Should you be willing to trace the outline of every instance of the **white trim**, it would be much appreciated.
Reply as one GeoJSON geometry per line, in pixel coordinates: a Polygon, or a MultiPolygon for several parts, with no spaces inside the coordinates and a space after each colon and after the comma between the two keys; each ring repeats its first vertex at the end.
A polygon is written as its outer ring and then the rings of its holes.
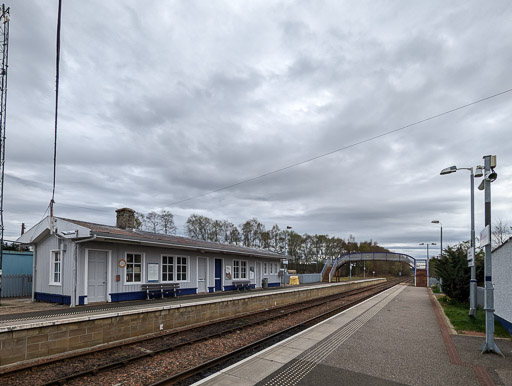
{"type": "MultiPolygon", "coordinates": [[[[177,257],[173,254],[161,254],[160,257],[160,282],[163,283],[171,283],[175,282],[175,273],[176,275],[175,268],[175,257],[177,257]],[[172,274],[173,280],[168,280],[164,281],[163,278],[163,259],[164,255],[166,257],[171,257],[173,258],[171,266],[173,267],[173,276],[172,274]]],[[[171,264],[166,264],[166,266],[169,266],[171,264]]]]}
{"type": "MultiPolygon", "coordinates": [[[[168,253],[162,253],[160,256],[160,265],[163,266],[162,261],[163,256],[172,257],[173,259],[173,281],[163,281],[163,269],[161,269],[160,281],[163,283],[191,283],[191,258],[195,256],[190,256],[178,254],[168,253]],[[177,262],[178,258],[186,258],[186,280],[178,280],[178,269],[177,271],[178,264],[177,262]]],[[[197,265],[196,267],[196,280],[197,278],[197,265]]],[[[197,261],[197,255],[196,258],[197,261]]]]}
{"type": "Polygon", "coordinates": [[[142,283],[139,284],[146,283],[147,283],[147,270],[145,269],[146,261],[146,253],[142,253],[142,258],[141,273],[141,277],[142,283]]]}
{"type": "Polygon", "coordinates": [[[247,260],[235,259],[233,259],[232,262],[233,266],[232,273],[232,280],[248,280],[248,274],[249,264],[247,260]],[[245,262],[245,277],[241,277],[241,269],[242,267],[240,263],[239,270],[239,277],[235,277],[235,270],[234,263],[235,261],[240,262],[238,263],[245,262]]]}
{"type": "Polygon", "coordinates": [[[88,303],[88,253],[89,249],[87,248],[85,248],[85,252],[84,265],[85,263],[84,270],[84,287],[83,291],[84,301],[84,305],[87,305],[88,303]]]}
{"type": "MultiPolygon", "coordinates": [[[[145,273],[144,267],[145,259],[145,253],[139,252],[131,252],[127,251],[124,255],[125,256],[125,260],[127,260],[127,256],[128,254],[139,255],[141,256],[141,281],[137,282],[126,282],[126,270],[129,263],[127,262],[125,268],[122,268],[123,280],[123,285],[127,286],[134,285],[140,285],[145,283],[145,277],[144,273],[145,273]]],[[[135,275],[135,271],[133,271],[133,275],[135,275]]]]}
{"type": "Polygon", "coordinates": [[[107,250],[107,291],[106,296],[107,302],[111,303],[112,283],[112,252],[111,250],[107,250]]]}
{"type": "Polygon", "coordinates": [[[50,250],[50,260],[49,281],[49,286],[53,286],[62,287],[62,270],[63,266],[62,262],[63,254],[61,249],[54,249],[50,250]],[[55,283],[54,278],[54,273],[55,275],[54,268],[54,253],[58,253],[60,257],[59,266],[60,271],[59,272],[59,277],[60,281],[55,283]]]}
{"type": "MultiPolygon", "coordinates": [[[[176,275],[175,282],[182,283],[190,283],[191,278],[190,261],[190,257],[192,256],[179,255],[175,255],[176,259],[175,265],[176,271],[176,275]],[[178,280],[178,257],[187,259],[186,260],[186,280],[178,280]]],[[[197,274],[196,277],[197,279],[197,274]]]]}

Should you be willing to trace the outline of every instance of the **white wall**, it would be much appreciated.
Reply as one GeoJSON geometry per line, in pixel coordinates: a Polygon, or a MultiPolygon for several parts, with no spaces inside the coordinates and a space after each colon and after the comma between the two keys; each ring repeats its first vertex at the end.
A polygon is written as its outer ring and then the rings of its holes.
{"type": "Polygon", "coordinates": [[[494,294],[495,314],[511,323],[512,323],[512,279],[512,240],[509,241],[492,253],[492,278],[494,289],[494,294]]]}

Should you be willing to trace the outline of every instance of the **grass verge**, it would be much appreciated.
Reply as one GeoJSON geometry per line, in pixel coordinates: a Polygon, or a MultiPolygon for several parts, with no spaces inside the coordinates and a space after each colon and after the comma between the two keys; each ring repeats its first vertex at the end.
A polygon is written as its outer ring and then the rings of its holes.
{"type": "MultiPolygon", "coordinates": [[[[476,318],[471,318],[468,316],[469,304],[465,303],[460,303],[444,295],[442,296],[438,296],[438,299],[443,308],[446,315],[457,332],[466,331],[473,331],[485,333],[485,312],[481,309],[478,308],[476,318]]],[[[512,339],[511,335],[499,322],[495,321],[495,336],[498,337],[512,339]]]]}

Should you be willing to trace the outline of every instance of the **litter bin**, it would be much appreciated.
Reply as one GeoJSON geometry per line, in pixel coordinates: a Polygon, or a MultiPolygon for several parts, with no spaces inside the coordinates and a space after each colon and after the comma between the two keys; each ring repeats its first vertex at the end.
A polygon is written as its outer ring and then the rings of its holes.
{"type": "Polygon", "coordinates": [[[262,287],[264,288],[268,288],[268,278],[263,278],[262,283],[262,287]]]}

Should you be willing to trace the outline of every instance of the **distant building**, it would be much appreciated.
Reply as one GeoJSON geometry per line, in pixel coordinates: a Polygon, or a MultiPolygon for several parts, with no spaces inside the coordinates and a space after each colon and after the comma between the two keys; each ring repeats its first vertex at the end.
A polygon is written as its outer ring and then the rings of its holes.
{"type": "Polygon", "coordinates": [[[22,297],[30,296],[32,291],[33,252],[29,251],[22,252],[10,250],[3,250],[2,253],[2,297],[22,297]]]}
{"type": "Polygon", "coordinates": [[[494,288],[494,292],[495,318],[508,330],[512,333],[512,248],[512,237],[492,252],[492,280],[494,288]]]}
{"type": "Polygon", "coordinates": [[[279,268],[281,259],[288,257],[264,250],[217,243],[188,238],[142,231],[134,229],[135,212],[130,208],[117,209],[117,226],[96,224],[72,219],[54,218],[53,232],[51,232],[50,217],[46,218],[27,231],[18,239],[19,243],[32,245],[34,250],[34,268],[33,299],[75,305],[97,302],[111,302],[147,298],[142,286],[149,284],[179,284],[179,295],[235,290],[240,285],[251,288],[280,286],[279,268]]]}

